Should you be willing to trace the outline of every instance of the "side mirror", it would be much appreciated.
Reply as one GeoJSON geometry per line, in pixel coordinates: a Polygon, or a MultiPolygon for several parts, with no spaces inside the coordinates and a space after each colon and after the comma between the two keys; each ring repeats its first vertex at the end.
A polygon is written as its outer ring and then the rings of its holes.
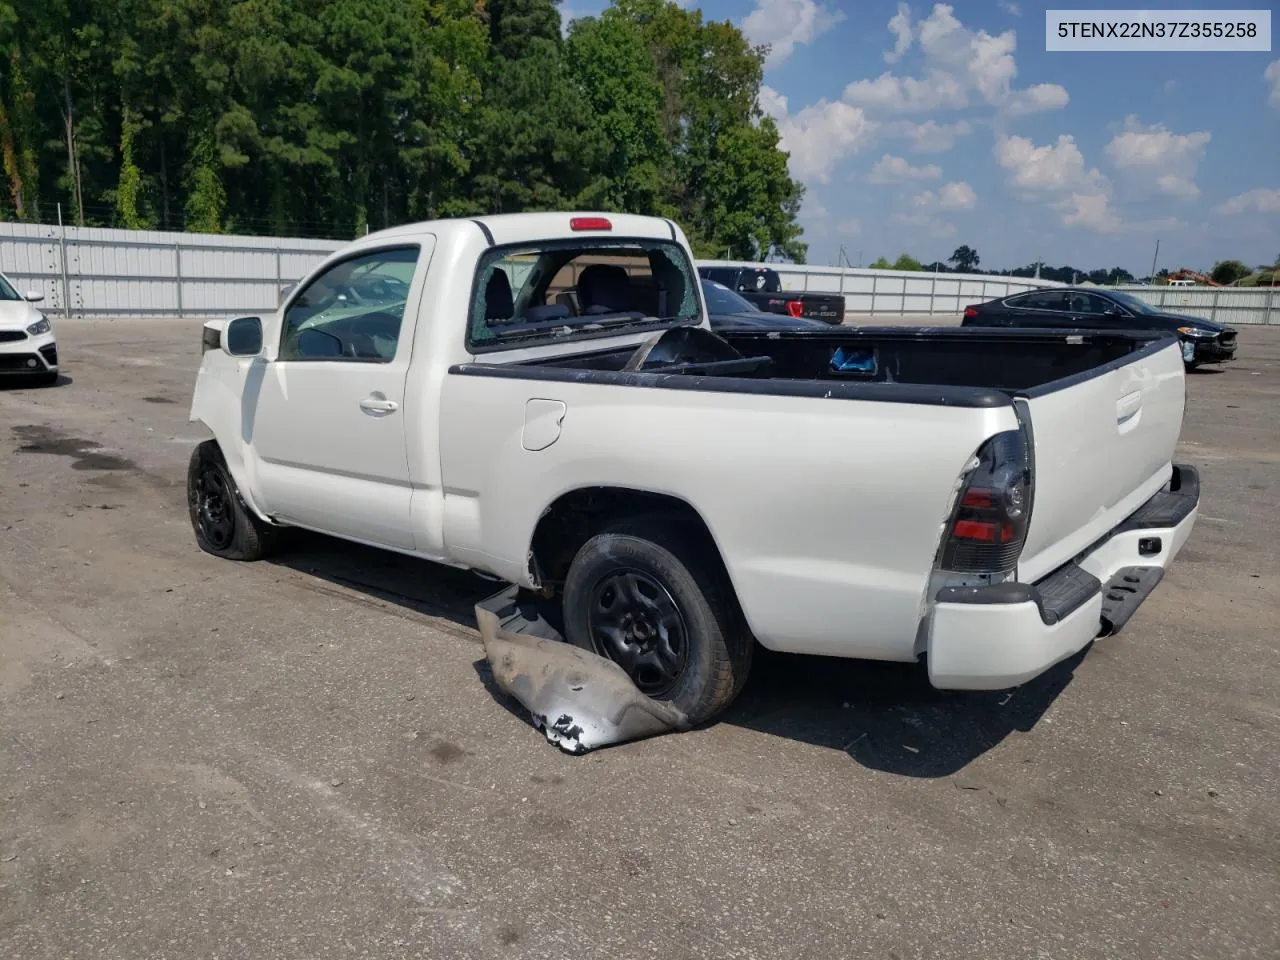
{"type": "Polygon", "coordinates": [[[263,332],[261,320],[257,317],[241,317],[230,320],[222,330],[221,346],[224,352],[233,357],[245,357],[256,356],[261,352],[263,344],[263,332]]]}
{"type": "Polygon", "coordinates": [[[36,291],[29,291],[24,294],[24,299],[29,302],[34,303],[42,302],[45,298],[43,293],[36,291]]]}

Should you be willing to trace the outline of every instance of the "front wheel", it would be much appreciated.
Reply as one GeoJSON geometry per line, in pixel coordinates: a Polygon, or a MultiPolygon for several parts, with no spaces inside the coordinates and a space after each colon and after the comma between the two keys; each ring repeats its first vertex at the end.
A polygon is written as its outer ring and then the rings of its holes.
{"type": "Polygon", "coordinates": [[[278,531],[252,513],[243,501],[216,441],[208,440],[198,445],[190,457],[187,482],[189,513],[197,543],[203,551],[222,558],[243,561],[256,561],[268,555],[276,545],[278,531]]]}
{"type": "Polygon", "coordinates": [[[669,702],[696,724],[709,720],[728,706],[739,693],[749,672],[754,642],[745,625],[723,567],[713,548],[687,533],[674,519],[659,515],[631,519],[613,525],[587,541],[574,558],[566,577],[563,599],[566,640],[618,663],[641,691],[653,699],[669,702]]]}

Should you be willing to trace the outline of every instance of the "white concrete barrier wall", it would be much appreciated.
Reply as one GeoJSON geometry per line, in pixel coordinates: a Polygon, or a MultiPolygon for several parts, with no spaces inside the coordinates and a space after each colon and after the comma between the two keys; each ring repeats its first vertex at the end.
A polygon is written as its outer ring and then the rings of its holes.
{"type": "MultiPolygon", "coordinates": [[[[298,282],[319,260],[345,244],[336,240],[253,237],[0,223],[0,268],[21,290],[35,289],[45,295],[44,305],[54,316],[180,316],[207,317],[266,312],[277,308],[281,287],[298,282]]],[[[980,275],[946,274],[788,264],[766,264],[778,272],[786,290],[844,294],[847,316],[923,314],[956,315],[968,304],[1057,284],[1053,281],[980,275]]],[[[1271,289],[1135,287],[1123,288],[1162,308],[1237,324],[1280,323],[1280,292],[1271,289]]],[[[698,266],[762,266],[748,261],[698,261],[698,266]]]]}
{"type": "Polygon", "coordinates": [[[44,307],[54,315],[83,316],[218,316],[275,310],[281,287],[297,281],[322,258],[343,245],[341,241],[288,238],[269,238],[90,228],[0,223],[0,269],[22,290],[35,289],[45,295],[44,307]]]}
{"type": "Polygon", "coordinates": [[[845,295],[847,315],[959,314],[966,305],[1043,287],[1060,286],[1053,281],[972,274],[939,273],[830,267],[778,263],[758,264],[739,261],[698,261],[698,266],[751,268],[766,266],[778,271],[784,290],[845,295]]]}

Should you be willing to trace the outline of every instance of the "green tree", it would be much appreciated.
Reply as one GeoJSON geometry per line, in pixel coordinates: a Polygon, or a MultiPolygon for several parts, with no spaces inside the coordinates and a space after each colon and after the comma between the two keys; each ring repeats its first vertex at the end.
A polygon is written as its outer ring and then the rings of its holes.
{"type": "Polygon", "coordinates": [[[608,199],[609,183],[601,172],[611,148],[591,108],[570,76],[565,60],[558,13],[552,0],[506,0],[489,8],[490,48],[483,81],[484,104],[479,113],[468,205],[473,211],[495,213],[600,206],[608,199]]]}
{"type": "Polygon", "coordinates": [[[952,264],[958,273],[973,273],[980,263],[979,253],[973,248],[967,245],[960,245],[946,261],[952,264]]]}
{"type": "Polygon", "coordinates": [[[1239,260],[1222,260],[1215,263],[1210,273],[1211,279],[1216,283],[1227,285],[1234,283],[1252,272],[1248,266],[1239,260]]]}
{"type": "Polygon", "coordinates": [[[883,270],[892,269],[892,266],[885,256],[881,256],[869,265],[869,269],[883,270]]]}
{"type": "Polygon", "coordinates": [[[922,265],[918,260],[905,253],[901,253],[890,269],[905,271],[922,271],[922,265]]]}

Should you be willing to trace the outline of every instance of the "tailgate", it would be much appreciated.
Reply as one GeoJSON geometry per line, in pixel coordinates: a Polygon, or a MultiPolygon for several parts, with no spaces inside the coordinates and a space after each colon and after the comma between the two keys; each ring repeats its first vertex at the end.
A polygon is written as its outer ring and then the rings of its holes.
{"type": "Polygon", "coordinates": [[[800,297],[802,306],[801,315],[807,318],[822,320],[837,325],[843,321],[845,313],[845,297],[837,295],[819,295],[805,294],[800,297]]]}
{"type": "Polygon", "coordinates": [[[1125,519],[1170,480],[1172,457],[1180,434],[1185,400],[1184,370],[1179,345],[1170,342],[1162,348],[1154,344],[1115,364],[1033,391],[1017,401],[1029,411],[1035,451],[1035,484],[1029,529],[1018,570],[1019,581],[1034,582],[1076,556],[1125,519]]]}

